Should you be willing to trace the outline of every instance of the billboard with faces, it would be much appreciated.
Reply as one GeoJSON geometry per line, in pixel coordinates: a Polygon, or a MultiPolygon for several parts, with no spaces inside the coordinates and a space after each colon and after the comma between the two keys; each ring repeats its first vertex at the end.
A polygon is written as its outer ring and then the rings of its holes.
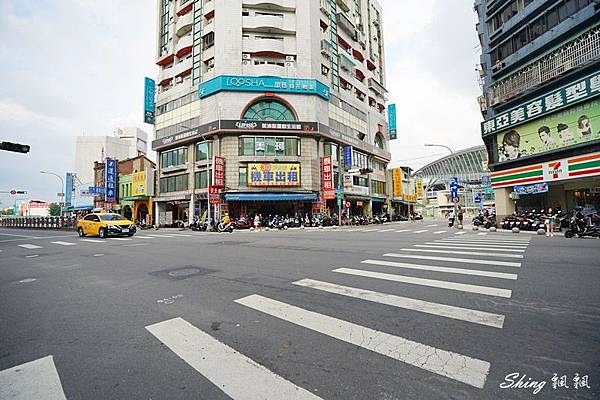
{"type": "Polygon", "coordinates": [[[600,100],[593,100],[573,106],[564,110],[509,129],[498,133],[496,137],[496,163],[503,163],[530,156],[553,152],[584,143],[600,139],[600,100]]]}

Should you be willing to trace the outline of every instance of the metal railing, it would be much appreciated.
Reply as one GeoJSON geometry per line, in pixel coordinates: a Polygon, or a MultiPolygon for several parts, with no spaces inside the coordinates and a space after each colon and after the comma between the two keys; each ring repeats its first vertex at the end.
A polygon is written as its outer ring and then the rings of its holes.
{"type": "Polygon", "coordinates": [[[74,230],[76,227],[77,219],[72,217],[62,217],[58,216],[50,217],[35,217],[29,216],[25,217],[17,216],[8,216],[6,217],[0,217],[0,227],[7,228],[36,229],[61,230],[74,230]]]}
{"type": "Polygon", "coordinates": [[[600,57],[600,28],[595,28],[544,57],[496,83],[492,85],[485,95],[490,106],[503,102],[524,92],[540,85],[568,71],[579,67],[591,61],[596,60],[600,57]]]}

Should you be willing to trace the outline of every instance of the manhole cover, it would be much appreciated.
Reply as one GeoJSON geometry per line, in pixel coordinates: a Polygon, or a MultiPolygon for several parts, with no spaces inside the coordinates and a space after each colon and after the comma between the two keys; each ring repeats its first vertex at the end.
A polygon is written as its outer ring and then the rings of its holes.
{"type": "Polygon", "coordinates": [[[188,266],[173,268],[151,272],[150,274],[154,276],[160,277],[172,280],[181,280],[196,276],[209,274],[212,273],[217,272],[217,270],[199,267],[190,265],[188,266]]]}

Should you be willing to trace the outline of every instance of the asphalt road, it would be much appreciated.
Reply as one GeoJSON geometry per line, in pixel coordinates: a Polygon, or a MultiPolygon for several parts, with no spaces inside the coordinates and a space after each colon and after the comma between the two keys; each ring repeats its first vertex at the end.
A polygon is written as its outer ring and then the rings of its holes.
{"type": "Polygon", "coordinates": [[[600,241],[539,236],[450,230],[441,222],[422,221],[355,228],[211,234],[183,231],[142,231],[132,238],[115,239],[79,238],[70,232],[0,230],[0,399],[354,399],[599,399],[600,391],[600,241]],[[564,377],[568,387],[552,388],[552,376],[564,377]],[[584,379],[575,389],[575,374],[584,379]]]}

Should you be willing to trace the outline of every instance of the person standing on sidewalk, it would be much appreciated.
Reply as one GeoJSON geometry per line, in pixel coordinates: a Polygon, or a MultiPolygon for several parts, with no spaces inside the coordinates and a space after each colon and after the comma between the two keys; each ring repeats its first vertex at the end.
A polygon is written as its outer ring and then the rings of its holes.
{"type": "Polygon", "coordinates": [[[260,214],[257,213],[255,216],[254,221],[254,226],[256,231],[259,231],[260,229],[260,223],[261,219],[260,214]]]}
{"type": "Polygon", "coordinates": [[[463,224],[463,220],[464,214],[462,209],[461,206],[458,206],[457,214],[458,220],[458,224],[462,226],[463,224]]]}

